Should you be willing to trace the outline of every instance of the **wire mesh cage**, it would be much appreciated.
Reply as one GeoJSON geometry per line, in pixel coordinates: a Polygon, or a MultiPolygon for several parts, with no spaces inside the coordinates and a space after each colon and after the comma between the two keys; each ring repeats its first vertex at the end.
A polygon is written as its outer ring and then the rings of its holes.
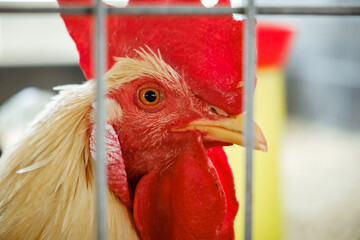
{"type": "MultiPolygon", "coordinates": [[[[93,6],[77,6],[59,7],[38,2],[0,2],[0,14],[49,14],[59,13],[66,14],[93,15],[95,20],[94,25],[95,63],[96,95],[96,154],[96,193],[97,239],[106,239],[106,187],[105,161],[106,157],[105,146],[105,133],[106,112],[105,103],[106,91],[104,75],[106,67],[106,51],[104,51],[107,42],[105,22],[107,15],[184,15],[188,16],[199,15],[214,15],[237,14],[243,15],[247,20],[244,35],[245,36],[243,49],[244,55],[244,60],[245,92],[244,97],[246,116],[245,146],[247,147],[246,154],[246,180],[245,209],[244,213],[245,223],[244,239],[253,239],[253,168],[254,128],[253,124],[254,112],[254,92],[256,67],[255,42],[256,37],[255,24],[255,17],[260,16],[270,16],[293,15],[300,16],[309,15],[333,17],[336,16],[360,16],[360,7],[356,6],[305,6],[301,7],[297,6],[277,6],[276,4],[272,6],[255,6],[254,0],[248,0],[246,6],[236,7],[221,7],[207,8],[200,6],[160,6],[142,5],[127,7],[111,7],[104,5],[102,1],[96,1],[93,6]]],[[[307,90],[291,93],[290,89],[290,94],[296,97],[297,95],[304,94],[306,99],[307,90]]],[[[351,98],[347,103],[339,103],[339,109],[344,110],[342,106],[354,102],[351,98]]],[[[359,122],[350,117],[352,126],[358,126],[359,122]]],[[[301,111],[299,106],[292,104],[294,111],[301,111]]],[[[310,81],[308,88],[313,89],[316,83],[310,81]]],[[[319,66],[322,61],[318,63],[308,63],[307,67],[314,65],[319,66]]],[[[299,74],[308,74],[313,75],[313,71],[307,71],[299,74]]],[[[329,73],[329,78],[334,76],[336,74],[329,73]]],[[[288,83],[291,84],[298,84],[298,81],[288,83]]],[[[297,63],[290,63],[292,68],[297,63]]],[[[309,102],[308,105],[311,106],[313,102],[309,102]]],[[[316,106],[312,111],[317,111],[316,106]]],[[[359,98],[354,94],[353,98],[359,98]]],[[[317,74],[324,74],[321,71],[317,74]]],[[[353,82],[357,82],[356,78],[353,82]]]]}

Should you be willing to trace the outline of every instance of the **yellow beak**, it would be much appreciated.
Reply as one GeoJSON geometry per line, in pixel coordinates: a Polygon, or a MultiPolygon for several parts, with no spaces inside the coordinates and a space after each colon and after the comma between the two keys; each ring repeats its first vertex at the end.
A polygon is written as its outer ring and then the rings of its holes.
{"type": "MultiPolygon", "coordinates": [[[[242,146],[244,146],[245,135],[244,137],[245,114],[243,113],[233,117],[229,117],[218,120],[210,120],[204,119],[196,120],[182,127],[175,129],[174,131],[180,132],[197,130],[201,132],[205,133],[204,139],[211,141],[219,141],[229,143],[233,143],[242,146]]],[[[263,133],[259,125],[254,121],[254,149],[264,151],[262,152],[267,152],[267,142],[263,133]]]]}

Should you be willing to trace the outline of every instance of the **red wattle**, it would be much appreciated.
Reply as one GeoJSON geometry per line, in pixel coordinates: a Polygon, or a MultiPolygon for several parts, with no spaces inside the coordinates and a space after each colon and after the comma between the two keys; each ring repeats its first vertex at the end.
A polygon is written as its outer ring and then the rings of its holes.
{"type": "Polygon", "coordinates": [[[234,197],[232,174],[228,177],[222,176],[228,173],[228,164],[224,159],[220,148],[211,152],[211,156],[215,158],[212,163],[208,158],[206,154],[206,150],[199,146],[192,145],[183,155],[179,156],[173,164],[165,168],[154,170],[143,177],[138,184],[136,189],[134,203],[134,219],[142,239],[234,239],[233,222],[238,206],[236,199],[234,197]],[[214,169],[215,164],[220,169],[214,169]]]}
{"type": "Polygon", "coordinates": [[[208,150],[208,155],[212,162],[218,174],[226,195],[227,209],[227,213],[224,225],[223,224],[222,233],[225,239],[234,239],[234,220],[236,216],[239,206],[239,204],[236,198],[234,181],[232,172],[225,153],[222,147],[215,147],[208,150]]]}

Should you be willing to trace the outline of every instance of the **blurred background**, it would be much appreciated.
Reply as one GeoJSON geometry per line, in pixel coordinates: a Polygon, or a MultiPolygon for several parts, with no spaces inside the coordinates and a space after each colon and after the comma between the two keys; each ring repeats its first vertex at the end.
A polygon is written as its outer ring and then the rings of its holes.
{"type": "MultiPolygon", "coordinates": [[[[255,153],[254,194],[254,239],[288,239],[293,240],[314,239],[344,239],[355,240],[360,239],[360,17],[292,16],[258,16],[258,81],[255,97],[255,118],[263,128],[269,143],[269,153],[255,153]]],[[[78,55],[74,44],[69,36],[58,14],[43,14],[39,15],[23,14],[0,14],[0,147],[2,151],[12,144],[24,130],[26,126],[51,98],[53,86],[85,82],[85,78],[78,66],[78,55]]],[[[241,206],[236,222],[236,238],[241,240],[243,235],[244,195],[244,150],[233,147],[227,149],[235,178],[238,198],[241,206]]],[[[257,0],[257,5],[315,6],[360,5],[358,0],[257,0]]],[[[56,5],[55,1],[49,0],[37,1],[49,6],[56,5]]],[[[14,1],[10,4],[20,4],[27,0],[14,1]]],[[[233,4],[242,5],[241,0],[233,4]]],[[[207,1],[210,6],[215,1],[207,1]]],[[[0,0],[0,5],[4,5],[4,1],[0,0]]]]}

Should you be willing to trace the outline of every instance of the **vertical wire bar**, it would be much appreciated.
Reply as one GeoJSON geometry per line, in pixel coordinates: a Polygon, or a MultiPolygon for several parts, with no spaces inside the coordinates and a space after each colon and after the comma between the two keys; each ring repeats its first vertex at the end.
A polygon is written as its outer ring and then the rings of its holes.
{"type": "Polygon", "coordinates": [[[95,193],[96,208],[95,213],[96,239],[101,240],[106,240],[106,192],[106,168],[105,166],[106,162],[105,139],[105,123],[106,119],[105,102],[106,91],[104,75],[106,63],[106,52],[104,48],[106,39],[105,38],[106,30],[105,24],[106,10],[102,0],[96,0],[94,7],[94,13],[95,17],[94,28],[95,60],[96,93],[96,105],[95,109],[96,113],[95,138],[96,142],[96,161],[95,174],[96,172],[95,180],[96,184],[95,193]]]}
{"type": "Polygon", "coordinates": [[[245,96],[244,98],[246,115],[245,128],[246,163],[246,182],[245,205],[245,240],[252,240],[252,233],[253,199],[253,159],[254,137],[253,112],[254,102],[253,98],[255,82],[255,66],[256,62],[255,53],[255,18],[256,10],[254,4],[254,0],[248,0],[245,10],[245,15],[247,19],[245,26],[244,56],[245,56],[244,66],[245,86],[245,96]]]}

